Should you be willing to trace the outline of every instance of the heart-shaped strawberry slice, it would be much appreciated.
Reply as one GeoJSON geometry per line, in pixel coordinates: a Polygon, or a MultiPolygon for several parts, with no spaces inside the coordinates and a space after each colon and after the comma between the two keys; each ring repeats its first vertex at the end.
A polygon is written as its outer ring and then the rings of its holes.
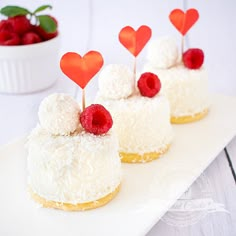
{"type": "Polygon", "coordinates": [[[101,54],[99,52],[95,51],[90,51],[87,53],[82,57],[78,54],[74,52],[69,52],[63,55],[60,61],[60,67],[63,73],[67,76],[73,81],[77,84],[83,89],[85,88],[87,84],[95,75],[101,68],[103,65],[103,58],[101,54]]]}
{"type": "Polygon", "coordinates": [[[124,47],[132,53],[135,57],[138,56],[138,55],[147,43],[151,37],[152,32],[150,28],[147,26],[143,25],[139,27],[137,31],[135,31],[132,27],[128,26],[122,28],[119,34],[119,40],[124,47]]]}
{"type": "Polygon", "coordinates": [[[184,12],[180,9],[175,9],[170,13],[169,18],[171,22],[180,33],[184,36],[188,31],[194,24],[198,19],[199,18],[199,14],[197,10],[192,8],[193,9],[190,9],[185,12],[184,12]]]}

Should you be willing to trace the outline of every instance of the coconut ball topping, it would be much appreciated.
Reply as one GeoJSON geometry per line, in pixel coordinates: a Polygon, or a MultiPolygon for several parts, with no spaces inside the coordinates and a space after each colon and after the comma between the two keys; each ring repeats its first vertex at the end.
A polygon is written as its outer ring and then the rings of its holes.
{"type": "Polygon", "coordinates": [[[177,45],[174,39],[170,37],[162,37],[157,39],[150,42],[149,45],[147,54],[147,58],[149,62],[153,67],[162,69],[166,69],[176,65],[178,61],[179,56],[178,49],[177,45]]]}
{"type": "Polygon", "coordinates": [[[99,79],[99,85],[100,95],[105,98],[112,99],[120,99],[129,97],[133,92],[133,75],[131,71],[126,65],[112,64],[105,67],[100,74],[99,79]]]}
{"type": "Polygon", "coordinates": [[[40,105],[38,114],[40,123],[42,127],[52,134],[57,135],[68,135],[76,130],[79,124],[79,118],[80,110],[79,106],[75,100],[70,96],[65,94],[52,94],[44,99],[41,103],[40,105]]]}

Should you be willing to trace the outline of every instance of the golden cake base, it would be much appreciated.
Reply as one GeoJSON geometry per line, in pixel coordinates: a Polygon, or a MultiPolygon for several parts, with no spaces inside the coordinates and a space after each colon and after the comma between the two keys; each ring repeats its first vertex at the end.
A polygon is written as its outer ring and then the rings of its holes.
{"type": "Polygon", "coordinates": [[[192,116],[188,116],[176,117],[171,117],[171,123],[174,124],[183,124],[193,122],[200,120],[205,117],[208,113],[208,111],[210,110],[206,109],[201,112],[197,113],[192,116]]]}
{"type": "Polygon", "coordinates": [[[48,208],[53,208],[62,210],[67,211],[81,211],[93,209],[100,207],[108,203],[109,202],[116,196],[120,189],[120,184],[113,192],[109,194],[102,198],[95,201],[83,203],[74,204],[68,203],[59,202],[47,200],[41,197],[37,194],[30,190],[31,197],[38,203],[42,205],[43,207],[48,208]]]}
{"type": "Polygon", "coordinates": [[[152,161],[158,158],[163,154],[169,150],[170,144],[164,148],[159,151],[160,152],[155,152],[145,153],[142,155],[134,153],[128,153],[120,152],[121,161],[125,163],[144,163],[152,161]]]}

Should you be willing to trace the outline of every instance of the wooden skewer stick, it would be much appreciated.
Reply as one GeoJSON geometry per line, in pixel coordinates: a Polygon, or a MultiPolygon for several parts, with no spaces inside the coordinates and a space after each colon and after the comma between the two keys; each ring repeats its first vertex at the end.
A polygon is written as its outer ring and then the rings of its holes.
{"type": "Polygon", "coordinates": [[[133,91],[135,91],[136,87],[135,89],[136,79],[136,58],[135,56],[134,63],[133,76],[133,91]]]}
{"type": "Polygon", "coordinates": [[[181,50],[183,56],[184,50],[184,36],[182,36],[181,41],[181,50]]]}
{"type": "Polygon", "coordinates": [[[85,89],[82,89],[82,111],[84,111],[85,107],[85,89]]]}

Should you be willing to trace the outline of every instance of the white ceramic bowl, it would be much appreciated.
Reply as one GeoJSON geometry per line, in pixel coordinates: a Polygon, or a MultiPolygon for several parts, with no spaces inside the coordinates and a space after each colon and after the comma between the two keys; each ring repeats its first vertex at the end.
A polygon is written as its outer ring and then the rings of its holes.
{"type": "Polygon", "coordinates": [[[45,89],[49,87],[55,82],[58,77],[59,71],[59,57],[60,37],[59,36],[47,41],[35,44],[28,45],[12,46],[0,46],[0,93],[7,93],[16,94],[29,93],[39,91],[45,89]]]}

